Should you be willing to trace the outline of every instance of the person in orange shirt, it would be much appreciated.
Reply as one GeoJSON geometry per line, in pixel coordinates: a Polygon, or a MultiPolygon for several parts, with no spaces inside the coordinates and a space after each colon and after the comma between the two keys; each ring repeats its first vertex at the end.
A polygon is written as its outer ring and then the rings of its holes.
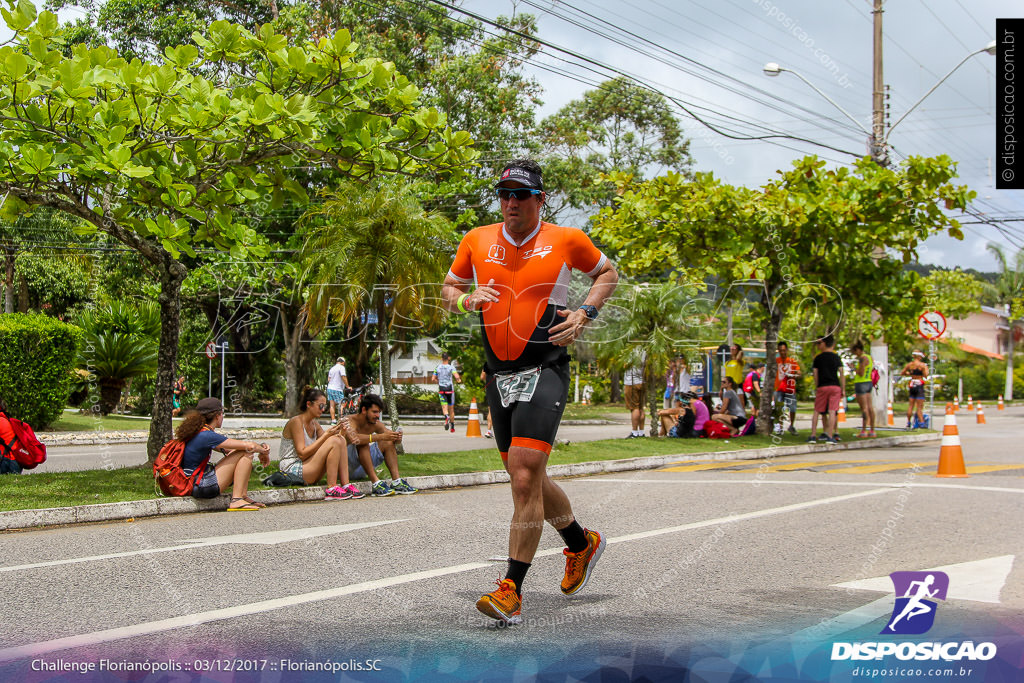
{"type": "Polygon", "coordinates": [[[582,230],[540,221],[540,212],[546,198],[540,165],[531,160],[514,160],[506,166],[495,186],[504,222],[473,229],[463,237],[441,292],[448,311],[478,312],[483,328],[487,381],[487,403],[491,410],[495,442],[510,476],[514,508],[509,541],[509,568],[498,589],[481,597],[475,606],[483,613],[505,624],[521,623],[522,584],[536,551],[545,519],[559,532],[565,543],[566,570],[560,589],[569,596],[583,588],[606,544],[603,534],[579,526],[566,493],[549,478],[545,470],[568,394],[569,378],[567,346],[579,338],[615,289],[619,277],[613,265],[582,230]],[[593,283],[583,304],[574,310],[567,306],[569,281],[573,269],[589,276],[593,283]]]}
{"type": "Polygon", "coordinates": [[[774,396],[774,402],[776,406],[782,405],[783,414],[775,425],[775,434],[782,434],[785,411],[789,410],[789,433],[794,435],[798,434],[794,424],[797,406],[796,393],[796,381],[801,375],[799,363],[796,358],[788,356],[788,343],[780,340],[777,345],[778,352],[774,396]]]}

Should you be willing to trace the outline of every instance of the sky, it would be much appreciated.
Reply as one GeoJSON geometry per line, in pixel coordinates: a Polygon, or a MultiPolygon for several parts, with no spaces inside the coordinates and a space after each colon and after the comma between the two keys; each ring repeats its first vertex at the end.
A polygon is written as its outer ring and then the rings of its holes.
{"type": "MultiPolygon", "coordinates": [[[[866,153],[866,135],[856,123],[870,130],[872,98],[872,2],[864,0],[462,0],[461,8],[489,18],[526,12],[538,17],[540,39],[635,76],[640,81],[688,104],[690,109],[719,129],[747,136],[765,133],[764,127],[857,154],[866,153]],[[849,114],[850,118],[790,72],[770,79],[761,70],[768,61],[798,72],[849,114]]],[[[970,58],[889,133],[896,161],[910,156],[947,154],[957,162],[959,180],[979,194],[972,208],[989,218],[1024,219],[1024,191],[994,189],[996,58],[983,52],[970,58]]],[[[883,6],[883,65],[885,82],[890,88],[890,123],[896,123],[930,88],[969,54],[985,47],[995,36],[995,18],[1024,17],[1024,4],[1008,0],[887,0],[883,6]]],[[[851,162],[852,155],[791,139],[749,141],[729,139],[679,110],[698,171],[712,171],[727,183],[758,187],[805,154],[817,154],[834,166],[851,162]]],[[[985,244],[996,241],[1011,250],[1024,245],[1024,221],[993,225],[966,224],[963,242],[944,236],[932,238],[919,251],[919,262],[992,271],[996,265],[985,244]]],[[[544,117],[612,75],[590,66],[568,65],[557,51],[548,48],[526,70],[544,86],[544,117]]]]}
{"type": "MultiPolygon", "coordinates": [[[[870,128],[872,40],[871,0],[447,0],[487,19],[527,12],[538,17],[540,39],[620,71],[680,101],[718,132],[678,109],[698,171],[710,171],[730,184],[758,187],[805,154],[817,154],[836,167],[866,152],[866,135],[858,126],[870,128]],[[799,73],[837,104],[845,114],[790,72],[770,78],[761,71],[768,61],[799,73]],[[776,133],[814,140],[818,145],[791,139],[735,141],[717,131],[746,136],[776,133]]],[[[1024,245],[1024,190],[996,190],[993,183],[995,142],[995,57],[982,53],[971,57],[902,121],[889,134],[896,161],[911,155],[949,154],[958,164],[959,180],[978,193],[972,209],[990,219],[1015,219],[992,226],[964,216],[965,239],[961,242],[945,236],[934,237],[919,249],[919,262],[994,271],[995,262],[985,245],[994,241],[1012,250],[1024,245]]],[[[941,78],[969,54],[986,46],[995,36],[995,18],[1024,17],[1024,4],[1017,0],[886,0],[884,4],[884,80],[890,88],[890,123],[895,123],[941,78]]],[[[525,68],[545,89],[539,118],[552,113],[615,74],[548,48],[525,68]]],[[[64,10],[61,19],[71,19],[74,11],[64,10]]]]}

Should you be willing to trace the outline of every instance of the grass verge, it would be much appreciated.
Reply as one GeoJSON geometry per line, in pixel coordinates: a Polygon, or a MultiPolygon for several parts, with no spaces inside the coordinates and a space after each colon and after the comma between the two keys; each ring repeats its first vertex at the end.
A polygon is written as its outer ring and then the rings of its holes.
{"type": "MultiPolygon", "coordinates": [[[[47,508],[151,499],[159,496],[154,487],[151,467],[146,465],[112,470],[93,470],[0,476],[0,511],[47,508]]],[[[724,451],[766,448],[772,444],[772,437],[757,435],[727,440],[689,439],[619,439],[571,443],[555,446],[549,459],[551,465],[662,455],[679,455],[683,457],[724,451]]],[[[496,451],[488,449],[402,456],[400,460],[401,475],[406,477],[497,470],[502,468],[500,457],[496,451]]],[[[276,462],[262,472],[254,472],[250,480],[250,490],[265,489],[260,480],[277,469],[276,462]]],[[[807,435],[791,436],[787,434],[775,443],[781,447],[804,444],[807,435]]],[[[841,438],[847,442],[855,440],[856,429],[840,429],[841,438]]],[[[882,436],[894,435],[883,431],[882,436]]]]}

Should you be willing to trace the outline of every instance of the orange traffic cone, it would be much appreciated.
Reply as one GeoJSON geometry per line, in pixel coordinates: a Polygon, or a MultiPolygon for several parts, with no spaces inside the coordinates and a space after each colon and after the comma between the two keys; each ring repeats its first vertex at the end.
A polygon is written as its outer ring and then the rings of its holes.
{"type": "Polygon", "coordinates": [[[976,405],[977,409],[976,414],[976,424],[986,424],[983,408],[980,400],[976,405]]]}
{"type": "Polygon", "coordinates": [[[846,412],[843,399],[841,399],[839,407],[837,413],[837,424],[846,422],[846,412]]]}
{"type": "Polygon", "coordinates": [[[467,437],[482,437],[480,426],[480,419],[477,405],[475,397],[474,397],[471,402],[467,424],[467,437]]]}
{"type": "Polygon", "coordinates": [[[936,477],[963,478],[967,477],[955,414],[951,409],[947,407],[936,477]]]}
{"type": "Polygon", "coordinates": [[[894,414],[891,400],[890,402],[887,402],[887,411],[886,418],[888,426],[894,426],[894,414]]]}
{"type": "Polygon", "coordinates": [[[967,409],[969,411],[973,410],[973,398],[971,395],[968,396],[967,409]]]}
{"type": "Polygon", "coordinates": [[[959,399],[957,396],[954,400],[953,406],[954,408],[954,412],[958,412],[960,408],[959,399]]]}
{"type": "Polygon", "coordinates": [[[1001,411],[1005,409],[1003,398],[1003,395],[999,395],[998,398],[998,410],[1001,411]]]}

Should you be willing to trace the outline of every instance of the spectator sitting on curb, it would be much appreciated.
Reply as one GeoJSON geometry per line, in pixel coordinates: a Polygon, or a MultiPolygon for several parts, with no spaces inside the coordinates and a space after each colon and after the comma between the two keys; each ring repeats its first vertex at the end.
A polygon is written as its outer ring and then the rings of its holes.
{"type": "Polygon", "coordinates": [[[342,416],[340,424],[334,424],[326,430],[318,423],[326,408],[326,396],[320,389],[306,388],[299,407],[303,411],[290,419],[284,427],[281,441],[279,467],[280,471],[300,477],[308,484],[313,484],[326,474],[327,486],[324,500],[342,500],[364,498],[364,494],[349,481],[349,469],[346,429],[347,418],[342,416]]]}
{"type": "Polygon", "coordinates": [[[659,432],[661,436],[667,436],[672,429],[674,428],[686,411],[682,399],[675,399],[673,407],[658,410],[657,414],[661,424],[659,432]]]}
{"type": "Polygon", "coordinates": [[[394,444],[402,441],[402,432],[387,429],[380,419],[384,404],[378,395],[367,393],[360,402],[358,414],[349,417],[347,434],[351,443],[348,448],[349,468],[352,477],[357,478],[364,474],[371,480],[371,495],[379,497],[397,494],[409,495],[418,492],[401,477],[399,472],[397,450],[394,444]],[[392,478],[390,482],[378,479],[375,468],[385,462],[392,478]]]}
{"type": "Polygon", "coordinates": [[[722,407],[712,415],[711,419],[726,425],[730,430],[731,436],[737,436],[746,423],[747,419],[742,400],[738,397],[736,384],[732,377],[726,375],[722,380],[722,407]]]}
{"type": "Polygon", "coordinates": [[[213,450],[224,452],[225,456],[215,465],[207,463],[203,473],[193,488],[191,495],[196,498],[213,498],[230,488],[233,494],[227,511],[255,511],[266,506],[248,497],[247,492],[252,465],[252,456],[257,452],[264,467],[270,464],[269,447],[265,444],[260,444],[228,438],[213,431],[224,423],[224,409],[220,399],[208,397],[199,401],[194,410],[188,411],[176,431],[176,439],[186,442],[181,464],[184,474],[190,478],[202,463],[208,460],[213,450]]]}

